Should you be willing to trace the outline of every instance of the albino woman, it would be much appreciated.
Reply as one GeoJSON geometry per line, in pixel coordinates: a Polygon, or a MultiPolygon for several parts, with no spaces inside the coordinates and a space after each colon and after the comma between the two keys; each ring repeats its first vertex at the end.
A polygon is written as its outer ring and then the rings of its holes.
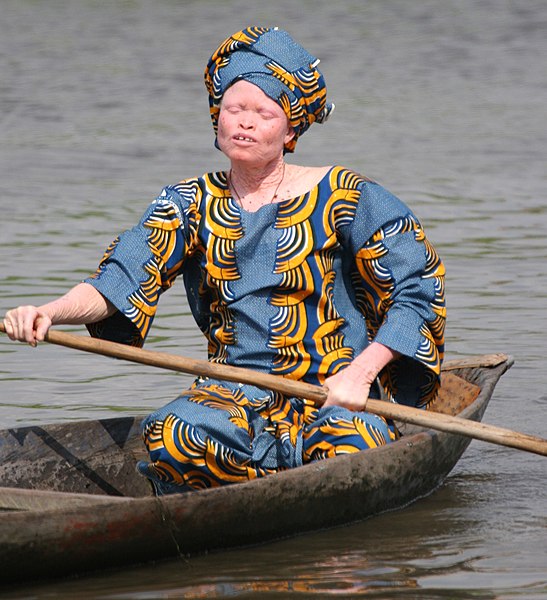
{"type": "Polygon", "coordinates": [[[232,35],[214,52],[204,73],[217,147],[229,158],[231,168],[168,185],[146,211],[138,225],[118,237],[107,250],[95,274],[57,300],[40,307],[25,306],[9,311],[4,320],[10,338],[36,344],[53,323],[85,323],[93,336],[141,346],[150,330],[160,297],[181,274],[195,321],[207,339],[209,361],[238,366],[324,386],[329,398],[321,409],[312,403],[248,385],[198,378],[190,389],[143,421],[143,435],[151,461],[138,463],[138,470],[152,481],[158,495],[243,481],[309,462],[388,443],[399,435],[392,423],[365,411],[366,399],[384,394],[393,401],[426,408],[437,392],[444,344],[444,267],[412,211],[381,186],[343,166],[304,167],[285,163],[284,154],[294,151],[298,139],[314,122],[323,123],[332,111],[317,60],[282,30],[252,27],[232,35]]]}

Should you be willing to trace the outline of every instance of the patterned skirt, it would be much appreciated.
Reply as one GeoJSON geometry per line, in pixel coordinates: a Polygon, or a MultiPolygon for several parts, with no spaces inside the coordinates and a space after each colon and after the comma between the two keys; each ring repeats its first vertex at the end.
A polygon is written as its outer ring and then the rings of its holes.
{"type": "Polygon", "coordinates": [[[246,481],[314,461],[376,447],[394,440],[398,436],[395,427],[379,416],[364,412],[352,412],[341,407],[318,408],[310,401],[288,397],[248,385],[220,381],[199,379],[177,399],[147,417],[142,426],[143,439],[150,455],[150,462],[140,461],[137,466],[139,472],[150,479],[158,495],[187,491],[246,481]]]}

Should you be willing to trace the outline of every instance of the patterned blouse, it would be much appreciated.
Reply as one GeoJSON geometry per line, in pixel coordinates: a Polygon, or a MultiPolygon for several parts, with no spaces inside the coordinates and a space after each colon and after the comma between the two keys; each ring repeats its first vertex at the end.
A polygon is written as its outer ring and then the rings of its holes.
{"type": "Polygon", "coordinates": [[[335,166],[308,193],[247,212],[231,197],[226,172],[210,173],[166,187],[146,211],[139,224],[118,237],[107,250],[95,274],[86,279],[119,310],[112,317],[89,326],[91,335],[142,346],[154,318],[160,296],[182,274],[193,317],[208,341],[209,360],[244,367],[317,384],[344,367],[374,339],[402,354],[380,373],[380,382],[390,400],[425,407],[437,392],[444,345],[444,265],[425,236],[420,223],[407,206],[381,186],[346,168],[335,166]]]}

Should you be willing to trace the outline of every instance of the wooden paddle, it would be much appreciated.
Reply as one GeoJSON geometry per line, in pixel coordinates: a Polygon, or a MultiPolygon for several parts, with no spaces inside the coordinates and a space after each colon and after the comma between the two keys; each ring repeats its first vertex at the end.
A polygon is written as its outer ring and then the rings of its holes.
{"type": "MultiPolygon", "coordinates": [[[[218,364],[167,353],[147,350],[121,344],[63,332],[50,330],[45,338],[47,342],[89,352],[180,372],[223,380],[246,383],[292,396],[312,400],[319,406],[326,401],[326,392],[318,386],[281,377],[232,366],[218,364]]],[[[372,399],[367,400],[366,411],[388,418],[432,429],[465,436],[484,441],[547,456],[547,440],[542,438],[437,412],[422,410],[390,402],[372,399]]],[[[480,366],[465,360],[456,364],[447,363],[446,370],[465,366],[480,366]]],[[[488,362],[494,365],[503,361],[505,355],[493,355],[488,362]]],[[[0,331],[5,333],[5,327],[0,322],[0,331]]]]}

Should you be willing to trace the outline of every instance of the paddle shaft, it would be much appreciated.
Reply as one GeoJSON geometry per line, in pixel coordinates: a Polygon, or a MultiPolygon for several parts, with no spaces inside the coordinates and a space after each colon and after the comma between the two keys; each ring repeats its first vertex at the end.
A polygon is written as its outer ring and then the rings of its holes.
{"type": "MultiPolygon", "coordinates": [[[[325,402],[327,395],[324,389],[318,386],[252,370],[161,352],[142,349],[113,342],[56,331],[49,330],[45,338],[47,342],[93,353],[185,373],[240,383],[244,383],[271,390],[290,396],[311,400],[320,406],[325,402]]],[[[432,429],[460,435],[541,455],[547,457],[547,440],[542,438],[437,412],[426,411],[390,402],[372,399],[368,399],[365,411],[392,419],[432,429]]],[[[5,333],[5,327],[0,322],[0,331],[5,333]]]]}

